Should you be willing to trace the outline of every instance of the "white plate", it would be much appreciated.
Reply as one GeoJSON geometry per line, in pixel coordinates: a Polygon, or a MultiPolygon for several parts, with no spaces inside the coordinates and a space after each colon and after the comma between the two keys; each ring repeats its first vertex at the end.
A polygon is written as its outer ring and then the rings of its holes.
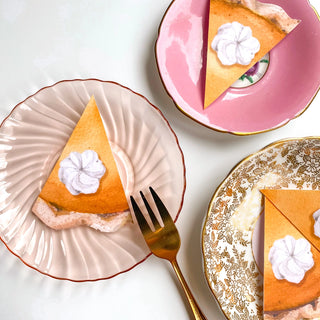
{"type": "Polygon", "coordinates": [[[56,278],[77,281],[83,281],[109,278],[130,269],[148,257],[149,251],[136,224],[130,223],[111,235],[85,227],[79,227],[67,230],[54,231],[45,225],[31,212],[31,208],[54,164],[91,96],[94,95],[106,128],[110,142],[124,153],[132,165],[133,173],[133,195],[137,196],[139,190],[147,190],[147,186],[153,186],[162,199],[175,219],[181,210],[185,189],[185,168],[183,156],[176,136],[160,111],[142,96],[118,84],[94,79],[61,81],[52,86],[43,88],[16,106],[0,128],[0,173],[1,177],[0,196],[0,237],[10,251],[21,259],[24,263],[40,272],[56,278]]]}

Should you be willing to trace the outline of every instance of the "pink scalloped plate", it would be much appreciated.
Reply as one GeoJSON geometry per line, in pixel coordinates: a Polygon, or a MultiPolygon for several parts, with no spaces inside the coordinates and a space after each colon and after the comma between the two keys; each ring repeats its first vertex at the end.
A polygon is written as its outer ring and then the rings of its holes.
{"type": "Polygon", "coordinates": [[[236,88],[230,88],[225,92],[204,111],[203,106],[203,95],[205,76],[205,66],[209,0],[175,0],[166,12],[159,29],[159,33],[156,45],[156,56],[159,72],[166,89],[180,111],[196,121],[212,129],[241,135],[258,133],[268,131],[282,126],[292,119],[300,115],[310,104],[320,87],[320,23],[319,18],[307,0],[270,0],[262,1],[279,5],[285,9],[290,16],[302,20],[297,28],[290,34],[270,52],[270,65],[264,77],[254,85],[242,89],[236,88]]]}
{"type": "Polygon", "coordinates": [[[119,169],[127,196],[134,195],[138,200],[139,190],[145,190],[152,185],[163,200],[174,219],[177,219],[182,206],[185,190],[185,171],[184,158],[176,136],[161,112],[144,97],[116,83],[94,79],[80,80],[76,79],[63,81],[42,89],[16,106],[0,127],[0,173],[1,177],[0,196],[0,238],[10,251],[18,257],[28,266],[51,277],[76,281],[90,281],[109,278],[129,270],[146,259],[150,253],[136,223],[128,223],[113,233],[104,233],[88,227],[79,227],[57,231],[49,228],[32,213],[31,208],[57,159],[91,96],[95,96],[119,169]]]}

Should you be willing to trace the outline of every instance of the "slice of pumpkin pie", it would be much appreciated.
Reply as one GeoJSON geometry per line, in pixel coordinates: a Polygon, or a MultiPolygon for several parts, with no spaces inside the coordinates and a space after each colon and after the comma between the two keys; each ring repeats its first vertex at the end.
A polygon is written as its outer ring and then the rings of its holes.
{"type": "Polygon", "coordinates": [[[94,97],[92,97],[89,102],[47,180],[40,193],[33,207],[33,211],[45,224],[54,229],[64,229],[82,225],[86,225],[105,232],[114,231],[131,219],[127,200],[114,157],[94,97]]]}
{"type": "Polygon", "coordinates": [[[273,48],[289,33],[298,25],[299,21],[291,18],[287,14],[282,8],[276,5],[263,3],[255,0],[210,0],[207,55],[206,78],[204,104],[204,108],[208,107],[215,100],[248,70],[252,67],[267,53],[273,48]]]}
{"type": "Polygon", "coordinates": [[[265,197],[265,221],[264,276],[264,320],[278,319],[288,320],[315,319],[320,318],[320,287],[319,283],[320,273],[320,191],[302,190],[261,190],[265,197]]]}

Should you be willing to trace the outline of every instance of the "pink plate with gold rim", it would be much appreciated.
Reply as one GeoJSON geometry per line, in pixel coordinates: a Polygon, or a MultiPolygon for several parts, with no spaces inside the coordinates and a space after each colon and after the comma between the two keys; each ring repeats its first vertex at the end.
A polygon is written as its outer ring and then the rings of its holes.
{"type": "Polygon", "coordinates": [[[132,268],[149,256],[149,251],[136,224],[130,222],[115,233],[105,233],[86,227],[80,227],[56,231],[46,226],[31,212],[31,208],[54,164],[91,96],[95,96],[119,169],[121,178],[127,195],[136,195],[141,190],[146,190],[150,184],[159,194],[176,220],[182,206],[185,189],[185,168],[183,155],[176,136],[161,112],[144,97],[116,83],[93,79],[61,81],[52,86],[43,88],[16,106],[0,127],[0,173],[1,177],[0,198],[0,238],[11,252],[17,256],[27,265],[42,273],[56,278],[77,281],[95,280],[109,278],[132,268]]]}
{"type": "Polygon", "coordinates": [[[196,121],[212,129],[242,135],[262,132],[278,128],[299,115],[307,108],[318,91],[320,86],[320,32],[320,23],[319,18],[307,0],[263,0],[262,2],[274,3],[284,8],[290,16],[302,20],[298,27],[270,52],[270,61],[268,69],[262,79],[253,85],[245,88],[230,88],[206,109],[203,111],[203,95],[205,76],[205,66],[209,0],[175,0],[168,9],[161,24],[156,45],[156,56],[159,72],[167,91],[174,101],[180,111],[196,121]]]}

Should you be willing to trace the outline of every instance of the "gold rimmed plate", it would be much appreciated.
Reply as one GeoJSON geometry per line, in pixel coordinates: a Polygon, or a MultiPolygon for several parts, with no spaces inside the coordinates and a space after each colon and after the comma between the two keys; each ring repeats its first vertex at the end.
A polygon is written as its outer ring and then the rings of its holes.
{"type": "Polygon", "coordinates": [[[10,251],[18,257],[27,265],[44,274],[60,279],[79,281],[106,279],[128,270],[145,260],[150,253],[137,226],[130,222],[114,233],[106,233],[85,227],[79,227],[57,231],[49,228],[31,212],[31,208],[52,168],[90,98],[94,95],[112,147],[126,193],[134,194],[150,185],[160,194],[176,220],[181,209],[185,190],[185,168],[183,155],[176,136],[161,112],[144,97],[116,83],[94,79],[77,79],[62,81],[42,89],[16,106],[0,127],[0,173],[1,177],[0,196],[0,238],[10,251]]]}
{"type": "Polygon", "coordinates": [[[238,319],[251,320],[263,319],[263,290],[262,286],[263,276],[261,272],[263,264],[263,222],[261,218],[263,211],[262,195],[259,190],[265,188],[282,188],[320,190],[320,178],[318,174],[320,166],[320,137],[308,137],[283,140],[276,142],[253,154],[243,160],[232,170],[213,195],[204,224],[202,235],[202,248],[203,252],[205,276],[210,288],[226,317],[231,320],[238,319]]]}
{"type": "Polygon", "coordinates": [[[320,64],[318,57],[320,53],[320,22],[316,12],[310,5],[308,0],[292,0],[288,1],[274,0],[269,2],[281,6],[290,16],[301,20],[299,26],[280,43],[270,51],[267,70],[259,81],[254,80],[255,84],[248,86],[232,86],[227,90],[207,108],[203,108],[206,69],[205,66],[207,47],[208,14],[210,0],[174,0],[164,15],[161,23],[156,44],[156,59],[159,72],[166,90],[179,110],[184,114],[202,125],[215,130],[240,135],[249,135],[272,130],[280,127],[302,114],[310,104],[318,91],[320,86],[319,74],[320,64]]]}

